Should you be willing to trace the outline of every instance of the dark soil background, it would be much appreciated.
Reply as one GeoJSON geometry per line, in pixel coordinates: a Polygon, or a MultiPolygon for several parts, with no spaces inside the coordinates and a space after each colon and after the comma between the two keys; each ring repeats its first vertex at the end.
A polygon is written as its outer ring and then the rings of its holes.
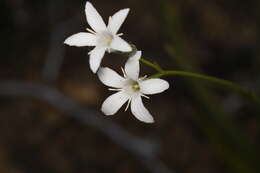
{"type": "MultiPolygon", "coordinates": [[[[1,51],[0,62],[0,173],[125,173],[168,172],[160,168],[161,163],[172,172],[181,173],[260,173],[259,158],[259,106],[235,92],[220,87],[207,82],[178,76],[164,77],[170,84],[170,89],[160,95],[154,95],[144,103],[156,119],[154,124],[145,124],[136,120],[130,112],[121,110],[115,116],[105,117],[100,112],[100,107],[105,98],[111,94],[107,89],[89,69],[87,47],[80,48],[67,46],[62,43],[67,37],[75,33],[84,31],[88,27],[84,11],[85,1],[45,0],[0,0],[0,47],[1,51]],[[89,113],[81,116],[94,116],[104,124],[99,126],[91,125],[74,117],[74,112],[67,112],[42,99],[31,98],[30,94],[21,96],[16,95],[15,82],[30,83],[57,89],[57,91],[74,102],[89,113]],[[106,122],[120,128],[112,128],[116,133],[122,130],[144,142],[155,146],[157,161],[153,162],[148,158],[137,155],[128,149],[132,144],[117,142],[101,128],[106,126],[106,122]],[[3,89],[4,83],[12,82],[13,92],[7,95],[3,89]]],[[[124,34],[123,38],[135,44],[143,53],[143,57],[159,64],[166,69],[198,72],[232,81],[257,94],[260,90],[259,49],[257,44],[258,26],[257,19],[260,5],[258,0],[160,0],[93,0],[92,2],[107,23],[108,16],[120,9],[127,7],[131,9],[129,15],[120,30],[124,34]]],[[[106,54],[102,64],[120,72],[120,67],[124,65],[126,58],[112,54],[106,54]]],[[[141,73],[150,75],[156,72],[142,64],[141,73]]]]}

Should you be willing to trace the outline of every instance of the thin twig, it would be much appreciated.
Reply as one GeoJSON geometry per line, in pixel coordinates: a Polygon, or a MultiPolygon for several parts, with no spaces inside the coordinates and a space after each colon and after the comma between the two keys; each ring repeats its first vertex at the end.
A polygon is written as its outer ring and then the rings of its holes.
{"type": "Polygon", "coordinates": [[[0,95],[4,96],[21,97],[30,97],[44,101],[73,118],[78,120],[82,123],[98,130],[116,143],[120,146],[134,155],[150,172],[155,173],[169,173],[174,172],[169,170],[166,165],[159,160],[156,155],[157,151],[156,147],[152,143],[145,141],[130,134],[118,125],[110,121],[105,119],[103,115],[96,111],[85,108],[83,108],[72,100],[66,97],[56,89],[40,84],[31,83],[27,82],[9,81],[0,81],[0,95]]]}

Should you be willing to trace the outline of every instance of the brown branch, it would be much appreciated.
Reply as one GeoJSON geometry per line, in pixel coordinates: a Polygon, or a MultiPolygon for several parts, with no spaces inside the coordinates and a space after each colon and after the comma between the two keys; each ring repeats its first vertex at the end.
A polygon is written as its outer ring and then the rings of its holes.
{"type": "Polygon", "coordinates": [[[0,95],[4,96],[21,97],[29,97],[41,100],[46,102],[67,115],[75,119],[76,119],[82,123],[98,130],[116,143],[123,148],[134,155],[150,172],[155,173],[168,173],[172,172],[156,157],[157,150],[155,145],[147,141],[145,141],[130,134],[118,125],[110,121],[105,119],[103,115],[97,111],[82,107],[69,98],[65,96],[56,89],[40,84],[31,83],[22,81],[0,81],[0,95]]]}

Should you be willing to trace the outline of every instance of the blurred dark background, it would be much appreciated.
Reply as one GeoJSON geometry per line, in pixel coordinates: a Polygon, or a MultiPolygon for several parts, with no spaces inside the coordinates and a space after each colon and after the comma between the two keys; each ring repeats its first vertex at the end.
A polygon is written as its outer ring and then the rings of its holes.
{"type": "MultiPolygon", "coordinates": [[[[240,97],[236,92],[228,91],[204,81],[172,76],[163,78],[170,82],[170,89],[163,93],[152,97],[144,103],[157,121],[153,124],[145,124],[136,120],[130,112],[121,110],[115,116],[105,117],[100,113],[100,107],[105,98],[111,94],[90,70],[88,63],[87,47],[82,48],[70,47],[63,44],[65,38],[88,27],[84,11],[85,1],[76,0],[72,1],[54,0],[37,1],[33,0],[0,0],[0,47],[1,51],[0,76],[0,173],[121,173],[166,172],[193,173],[260,173],[259,156],[259,107],[248,100],[240,97]],[[135,144],[135,140],[141,141],[138,145],[142,152],[147,148],[141,142],[153,146],[151,158],[135,154],[135,149],[131,149],[135,144]],[[67,98],[85,111],[76,111],[77,106],[70,109],[62,102],[67,98]],[[61,100],[57,99],[45,86],[62,95],[61,100]],[[94,121],[83,117],[96,117],[94,121]],[[129,141],[120,137],[132,137],[129,141]],[[32,96],[40,94],[38,98],[32,96]]],[[[120,9],[127,7],[131,9],[128,17],[120,30],[124,34],[123,38],[135,44],[143,53],[143,57],[159,64],[166,69],[183,70],[202,73],[233,81],[245,88],[258,94],[260,90],[259,50],[257,46],[259,1],[254,0],[119,0],[97,0],[92,2],[107,23],[108,16],[120,9]]],[[[106,54],[102,64],[110,67],[119,72],[127,59],[113,54],[106,54]]],[[[154,70],[142,65],[142,74],[155,74],[154,70]]]]}

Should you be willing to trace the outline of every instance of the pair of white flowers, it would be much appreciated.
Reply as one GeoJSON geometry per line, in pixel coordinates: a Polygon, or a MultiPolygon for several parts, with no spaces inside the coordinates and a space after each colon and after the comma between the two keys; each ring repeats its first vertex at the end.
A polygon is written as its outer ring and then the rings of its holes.
{"type": "Polygon", "coordinates": [[[152,116],[144,106],[141,97],[149,98],[145,95],[160,93],[169,88],[169,85],[167,81],[160,79],[146,79],[146,77],[139,78],[140,65],[139,60],[141,56],[141,51],[138,51],[128,58],[128,59],[123,70],[123,77],[116,72],[109,68],[100,67],[101,61],[106,51],[109,53],[113,51],[128,52],[132,52],[132,47],[124,40],[120,36],[124,34],[117,34],[118,31],[128,14],[129,9],[123,9],[115,13],[114,15],[109,17],[108,25],[105,24],[102,18],[90,2],[87,2],[85,8],[86,17],[88,23],[93,30],[87,29],[88,32],[81,32],[73,35],[66,39],[64,43],[73,46],[95,46],[95,48],[89,52],[89,61],[91,70],[97,74],[102,83],[110,87],[109,90],[117,91],[116,93],[110,96],[103,102],[101,110],[106,115],[113,115],[127,102],[126,111],[129,105],[134,116],[141,121],[148,123],[155,122],[152,116]]]}

